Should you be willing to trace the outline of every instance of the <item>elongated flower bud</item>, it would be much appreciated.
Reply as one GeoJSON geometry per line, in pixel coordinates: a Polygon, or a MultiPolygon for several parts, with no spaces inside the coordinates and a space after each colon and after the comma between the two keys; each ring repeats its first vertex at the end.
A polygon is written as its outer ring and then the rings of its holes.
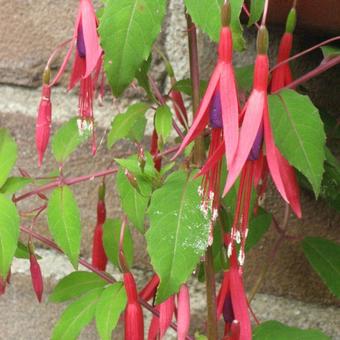
{"type": "Polygon", "coordinates": [[[176,90],[172,90],[170,93],[170,97],[172,98],[174,104],[173,107],[177,118],[183,127],[186,127],[188,123],[188,118],[187,113],[182,96],[182,94],[180,92],[176,90]]]}
{"type": "Polygon", "coordinates": [[[40,266],[35,255],[31,252],[30,259],[30,268],[32,283],[35,293],[39,302],[41,302],[42,298],[43,290],[43,280],[40,266]]]}
{"type": "Polygon", "coordinates": [[[146,285],[140,292],[139,295],[143,300],[148,301],[153,297],[154,297],[157,289],[157,287],[160,281],[158,275],[156,274],[155,273],[146,285]]]}
{"type": "Polygon", "coordinates": [[[189,290],[187,286],[188,285],[182,285],[178,294],[178,301],[177,322],[177,328],[178,340],[185,340],[185,339],[189,332],[190,324],[190,299],[189,290]]]}
{"type": "Polygon", "coordinates": [[[137,293],[136,284],[133,275],[129,272],[125,272],[123,276],[124,282],[125,287],[127,295],[127,306],[125,310],[125,340],[144,340],[144,325],[143,314],[142,309],[138,301],[138,297],[137,293]]]}
{"type": "Polygon", "coordinates": [[[102,271],[106,270],[107,261],[108,261],[103,245],[103,228],[102,224],[98,224],[95,229],[94,235],[93,237],[92,258],[92,265],[98,269],[102,271]]]}
{"type": "Polygon", "coordinates": [[[172,320],[175,309],[174,296],[172,296],[160,304],[160,338],[162,339],[166,332],[169,327],[172,320]]]}
{"type": "Polygon", "coordinates": [[[158,157],[159,158],[155,158],[155,157],[158,153],[159,149],[158,148],[158,135],[155,129],[154,130],[152,136],[151,143],[150,152],[152,156],[154,156],[154,166],[156,170],[160,171],[161,168],[162,158],[158,157]]]}
{"type": "Polygon", "coordinates": [[[4,294],[6,289],[6,282],[0,275],[0,296],[4,294]]]}
{"type": "Polygon", "coordinates": [[[51,125],[51,121],[52,107],[50,99],[51,93],[51,89],[48,84],[49,82],[49,77],[50,71],[48,69],[44,71],[42,93],[41,100],[39,105],[36,123],[36,144],[38,155],[38,165],[41,166],[44,154],[48,145],[50,135],[51,125]]]}
{"type": "MultiPolygon", "coordinates": [[[[159,317],[154,315],[153,316],[149,327],[148,336],[148,340],[157,340],[159,335],[159,317]]],[[[159,313],[159,306],[156,306],[155,308],[159,313]]]]}

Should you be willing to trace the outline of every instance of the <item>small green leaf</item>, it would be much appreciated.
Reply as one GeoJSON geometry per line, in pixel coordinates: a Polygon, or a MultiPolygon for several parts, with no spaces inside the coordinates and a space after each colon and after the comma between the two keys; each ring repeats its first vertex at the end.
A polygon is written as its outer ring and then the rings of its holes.
{"type": "Polygon", "coordinates": [[[0,190],[0,192],[7,196],[13,195],[15,193],[19,191],[29,184],[32,183],[32,179],[24,177],[9,177],[3,185],[0,190]]]}
{"type": "Polygon", "coordinates": [[[264,6],[265,0],[251,0],[250,11],[250,17],[248,23],[248,27],[249,27],[259,20],[261,18],[264,8],[264,6]]]}
{"type": "Polygon", "coordinates": [[[147,194],[146,190],[148,191],[148,195],[143,195],[139,192],[131,185],[123,171],[119,171],[116,177],[116,184],[117,188],[121,201],[122,207],[127,216],[129,220],[140,232],[144,233],[144,220],[146,211],[150,197],[151,191],[151,186],[147,182],[139,180],[138,184],[144,183],[143,189],[140,185],[140,187],[142,192],[147,194]]]}
{"type": "Polygon", "coordinates": [[[182,171],[178,171],[171,174],[166,180],[163,186],[153,193],[148,213],[150,218],[150,227],[146,234],[148,252],[154,269],[160,278],[160,284],[157,295],[156,304],[160,303],[179,290],[180,285],[186,282],[203,254],[208,244],[208,240],[210,220],[208,216],[204,216],[200,209],[201,201],[198,190],[201,180],[194,180],[188,177],[188,174],[182,171]]]}
{"type": "MultiPolygon", "coordinates": [[[[118,219],[106,219],[105,223],[103,226],[103,241],[105,252],[110,261],[118,268],[120,268],[119,257],[119,244],[121,228],[121,221],[118,219]]],[[[123,249],[125,258],[129,267],[132,267],[133,261],[133,242],[130,230],[126,227],[124,236],[123,249]]]]}
{"type": "Polygon", "coordinates": [[[69,258],[74,267],[77,268],[79,259],[81,236],[81,225],[79,208],[71,190],[67,185],[54,190],[49,199],[47,211],[48,219],[48,226],[51,234],[58,245],[69,258]]]}
{"type": "Polygon", "coordinates": [[[102,340],[112,340],[112,331],[116,326],[118,322],[120,315],[124,311],[127,301],[126,293],[124,285],[119,282],[108,287],[103,291],[99,300],[97,304],[95,317],[96,319],[96,327],[100,336],[102,340]]]}
{"type": "Polygon", "coordinates": [[[104,13],[101,18],[100,22],[99,31],[101,39],[101,44],[105,52],[104,65],[114,96],[120,96],[127,86],[130,84],[142,62],[148,58],[153,44],[161,30],[161,25],[165,13],[166,5],[166,0],[112,0],[107,2],[104,13]]]}
{"type": "Polygon", "coordinates": [[[49,301],[55,303],[63,302],[80,296],[85,294],[89,292],[94,289],[103,288],[107,283],[107,282],[94,273],[82,271],[73,272],[62,279],[58,282],[53,291],[49,296],[49,301]]]}
{"type": "Polygon", "coordinates": [[[275,320],[271,320],[262,323],[256,327],[253,333],[253,340],[273,340],[271,339],[280,340],[330,340],[330,338],[318,330],[309,329],[305,330],[293,327],[287,326],[275,320]]]}
{"type": "Polygon", "coordinates": [[[235,76],[239,90],[246,91],[244,92],[248,92],[251,90],[253,83],[254,66],[255,65],[252,64],[248,65],[239,67],[235,67],[235,76]]]}
{"type": "Polygon", "coordinates": [[[315,195],[318,196],[320,191],[320,187],[324,170],[325,150],[325,142],[326,138],[322,122],[319,115],[318,110],[307,96],[303,96],[292,90],[283,90],[279,94],[269,96],[269,103],[271,123],[275,138],[276,144],[290,164],[295,167],[306,176],[313,188],[315,195]]]}
{"type": "Polygon", "coordinates": [[[4,195],[0,194],[0,276],[5,277],[7,276],[12,260],[15,254],[17,248],[17,244],[19,236],[19,216],[16,207],[11,200],[7,199],[4,195]]]}
{"type": "MultiPolygon", "coordinates": [[[[27,246],[22,243],[23,242],[18,241],[17,246],[17,248],[15,252],[15,257],[21,259],[28,259],[30,258],[30,254],[27,246]]],[[[37,254],[35,254],[35,255],[38,260],[42,258],[37,254]]]]}
{"type": "MultiPolygon", "coordinates": [[[[177,81],[175,85],[174,84],[174,89],[183,93],[189,96],[192,96],[192,84],[191,79],[184,79],[177,81]]],[[[200,97],[202,98],[206,90],[208,83],[206,80],[201,80],[200,83],[200,97]]]]}
{"type": "Polygon", "coordinates": [[[111,129],[108,135],[107,144],[108,148],[111,148],[118,140],[127,138],[140,141],[143,137],[146,123],[145,114],[149,107],[146,103],[138,103],[130,106],[125,113],[118,114],[114,119],[112,123],[111,129]]]}
{"type": "Polygon", "coordinates": [[[102,292],[102,288],[99,288],[92,290],[78,300],[69,305],[64,311],[61,316],[59,320],[55,326],[51,338],[53,340],[60,340],[62,339],[73,340],[77,339],[81,332],[93,319],[95,315],[96,309],[96,305],[100,297],[102,292]]]}
{"type": "Polygon", "coordinates": [[[80,121],[76,116],[60,127],[52,138],[52,151],[57,161],[63,164],[71,154],[83,143],[93,134],[89,129],[86,129],[81,133],[78,126],[78,121],[80,121]]]}
{"type": "Polygon", "coordinates": [[[321,49],[324,56],[324,58],[332,58],[340,55],[340,47],[332,45],[325,45],[327,46],[322,46],[321,49]]]}
{"type": "Polygon", "coordinates": [[[167,139],[169,136],[171,132],[172,124],[172,113],[170,109],[167,105],[163,105],[157,108],[155,115],[155,128],[162,142],[161,145],[165,144],[167,139]]]}
{"type": "MultiPolygon", "coordinates": [[[[221,7],[224,1],[225,0],[199,0],[201,1],[193,0],[184,0],[184,2],[190,15],[192,16],[193,20],[204,32],[208,34],[211,39],[216,42],[219,40],[219,34],[221,26],[221,7]]],[[[243,3],[243,0],[230,0],[231,8],[231,24],[230,24],[233,34],[233,43],[236,50],[240,50],[244,49],[245,43],[243,36],[243,30],[239,18],[243,3]]]]}
{"type": "Polygon", "coordinates": [[[7,130],[3,128],[0,128],[0,187],[2,187],[9,175],[16,161],[17,157],[17,146],[15,142],[7,130]]]}
{"type": "Polygon", "coordinates": [[[333,294],[338,298],[340,298],[340,245],[336,243],[320,238],[314,238],[308,237],[304,239],[302,244],[304,252],[308,260],[314,269],[319,275],[323,281],[333,294]]]}

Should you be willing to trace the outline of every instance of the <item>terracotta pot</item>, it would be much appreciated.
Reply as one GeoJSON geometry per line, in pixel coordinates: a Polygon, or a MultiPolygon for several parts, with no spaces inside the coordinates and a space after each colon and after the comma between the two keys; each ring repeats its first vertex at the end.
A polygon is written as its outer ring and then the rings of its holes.
{"type": "MultiPolygon", "coordinates": [[[[340,33],[340,0],[298,0],[297,2],[298,22],[297,27],[306,30],[314,31],[312,33],[328,34],[335,35],[340,33]]],[[[269,22],[276,24],[280,24],[284,23],[293,1],[291,0],[270,0],[269,13],[269,22]]]]}

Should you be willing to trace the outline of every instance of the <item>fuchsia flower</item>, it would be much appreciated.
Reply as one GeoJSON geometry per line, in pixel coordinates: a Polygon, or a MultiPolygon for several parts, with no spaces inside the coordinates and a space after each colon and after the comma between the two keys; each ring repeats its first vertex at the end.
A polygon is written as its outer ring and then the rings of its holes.
{"type": "Polygon", "coordinates": [[[30,254],[30,269],[33,288],[37,297],[38,301],[41,302],[43,291],[43,280],[40,266],[35,255],[33,246],[31,242],[29,242],[28,246],[30,254]]]}
{"type": "Polygon", "coordinates": [[[188,286],[185,284],[183,285],[182,285],[178,294],[177,295],[177,307],[178,305],[177,314],[177,332],[178,340],[185,340],[186,336],[189,334],[190,322],[190,298],[188,286]]]}
{"type": "MultiPolygon", "coordinates": [[[[291,53],[293,41],[293,32],[295,28],[296,22],[296,9],[292,8],[288,16],[286,26],[286,30],[281,40],[278,53],[277,64],[281,63],[289,58],[291,53]]],[[[272,74],[271,87],[271,92],[275,92],[279,90],[292,82],[292,76],[290,67],[289,63],[284,63],[273,70],[272,74]]]]}

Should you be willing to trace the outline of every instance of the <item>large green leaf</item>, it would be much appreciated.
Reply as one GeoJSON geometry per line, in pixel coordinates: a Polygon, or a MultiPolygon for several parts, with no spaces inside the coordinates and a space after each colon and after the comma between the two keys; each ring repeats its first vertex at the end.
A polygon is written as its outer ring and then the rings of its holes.
{"type": "Polygon", "coordinates": [[[302,244],[304,252],[307,258],[314,269],[320,276],[321,278],[330,290],[336,297],[340,298],[340,245],[336,243],[320,238],[314,238],[308,237],[304,239],[302,244]]]}
{"type": "Polygon", "coordinates": [[[6,129],[0,127],[0,188],[4,184],[12,169],[16,161],[17,157],[17,146],[15,142],[6,129]]]}
{"type": "MultiPolygon", "coordinates": [[[[103,226],[103,241],[105,252],[110,261],[117,267],[120,268],[119,257],[119,246],[121,227],[122,222],[118,219],[106,219],[105,223],[103,226]]],[[[124,237],[123,246],[124,255],[126,260],[129,267],[131,267],[133,263],[133,242],[131,234],[129,228],[126,228],[124,237]]]]}
{"type": "Polygon", "coordinates": [[[162,105],[156,110],[155,117],[155,128],[157,132],[161,142],[160,145],[161,146],[165,143],[171,132],[172,124],[172,113],[170,109],[167,105],[162,105]]]}
{"type": "Polygon", "coordinates": [[[322,122],[319,115],[318,110],[307,96],[303,96],[292,90],[283,90],[279,94],[269,96],[269,102],[271,122],[276,144],[290,164],[295,167],[306,176],[312,186],[316,196],[318,196],[324,170],[325,150],[325,140],[326,138],[322,122]]]}
{"type": "Polygon", "coordinates": [[[145,215],[149,200],[150,199],[151,189],[150,183],[145,182],[142,178],[138,178],[139,191],[133,187],[127,178],[123,171],[118,171],[116,178],[116,184],[117,188],[121,201],[122,207],[127,216],[129,220],[140,232],[144,232],[144,223],[145,215]]]}
{"type": "Polygon", "coordinates": [[[148,58],[153,44],[161,29],[161,25],[165,12],[166,4],[166,0],[109,0],[100,21],[99,32],[102,46],[105,52],[105,69],[114,95],[119,96],[130,83],[133,79],[142,62],[148,58]]]}
{"type": "Polygon", "coordinates": [[[63,339],[68,340],[73,340],[77,339],[81,332],[93,319],[95,315],[96,309],[96,305],[100,297],[102,292],[102,288],[98,288],[93,290],[92,290],[78,300],[69,305],[64,311],[61,316],[59,320],[55,326],[51,338],[53,340],[59,340],[63,339]]]}
{"type": "Polygon", "coordinates": [[[90,129],[79,129],[78,125],[80,121],[78,118],[74,117],[60,127],[52,138],[52,151],[57,161],[61,163],[65,162],[70,155],[84,142],[87,140],[92,133],[90,129]]]}
{"type": "Polygon", "coordinates": [[[13,258],[17,248],[17,244],[19,236],[19,216],[16,208],[12,201],[6,198],[4,195],[0,194],[0,276],[6,277],[10,267],[13,258]]]}
{"type": "MultiPolygon", "coordinates": [[[[184,0],[186,7],[194,22],[206,33],[207,33],[212,40],[217,42],[219,39],[219,34],[221,26],[221,7],[224,1],[225,0],[184,0]]],[[[245,44],[242,32],[243,30],[239,18],[243,2],[243,0],[230,0],[231,6],[231,27],[233,34],[233,40],[234,46],[236,50],[240,50],[244,49],[245,44]]]]}
{"type": "Polygon", "coordinates": [[[329,340],[330,338],[318,330],[309,329],[305,330],[293,327],[287,326],[275,320],[271,320],[262,323],[255,328],[253,335],[253,340],[288,340],[329,340]]]}
{"type": "Polygon", "coordinates": [[[112,123],[111,129],[108,135],[107,142],[108,148],[111,148],[118,140],[122,139],[127,138],[140,141],[144,135],[146,123],[145,113],[149,107],[146,103],[138,103],[130,106],[125,113],[119,114],[115,117],[112,123]]]}
{"type": "Polygon", "coordinates": [[[82,271],[77,271],[68,275],[59,281],[53,291],[49,296],[49,301],[55,303],[59,302],[63,302],[80,296],[94,289],[106,286],[107,282],[94,273],[82,271]]]}
{"type": "Polygon", "coordinates": [[[95,317],[96,319],[96,326],[99,334],[102,340],[112,340],[112,331],[116,326],[118,321],[121,314],[124,310],[126,305],[127,300],[125,288],[122,283],[118,282],[110,286],[103,291],[99,300],[97,304],[95,317]]]}
{"type": "Polygon", "coordinates": [[[182,171],[177,171],[169,176],[162,187],[153,193],[148,213],[150,217],[150,228],[146,234],[148,252],[151,258],[151,262],[156,272],[160,278],[160,284],[157,295],[157,303],[163,301],[177,291],[181,285],[188,279],[208,245],[209,225],[209,216],[204,216],[200,209],[201,199],[198,193],[198,188],[201,181],[189,178],[187,173],[182,171]]]}
{"type": "Polygon", "coordinates": [[[49,199],[47,212],[49,229],[55,241],[68,257],[75,268],[77,267],[79,258],[81,237],[81,225],[79,208],[71,190],[67,185],[54,190],[49,199]]]}
{"type": "Polygon", "coordinates": [[[248,26],[250,26],[252,25],[259,20],[263,12],[265,0],[251,0],[250,11],[250,17],[248,22],[248,26]]]}
{"type": "Polygon", "coordinates": [[[34,181],[30,178],[22,177],[9,177],[3,185],[0,190],[0,192],[7,196],[13,195],[13,194],[22,189],[29,184],[33,182],[34,181]]]}

